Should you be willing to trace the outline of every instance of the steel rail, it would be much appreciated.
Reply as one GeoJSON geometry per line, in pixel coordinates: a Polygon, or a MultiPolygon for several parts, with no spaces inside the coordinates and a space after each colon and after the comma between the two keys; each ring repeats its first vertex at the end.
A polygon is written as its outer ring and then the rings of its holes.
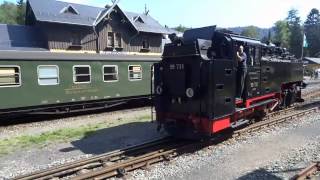
{"type": "Polygon", "coordinates": [[[131,147],[119,150],[117,150],[93,157],[78,161],[65,164],[51,168],[43,170],[27,175],[19,176],[13,179],[19,180],[23,180],[44,179],[48,179],[56,177],[60,177],[71,173],[76,172],[82,169],[88,168],[91,166],[98,166],[106,164],[108,162],[113,162],[121,160],[121,159],[126,157],[131,154],[133,154],[141,150],[144,150],[148,148],[153,148],[157,146],[171,142],[173,140],[169,137],[164,138],[155,140],[131,147]]]}
{"type": "Polygon", "coordinates": [[[313,107],[313,108],[290,114],[288,115],[277,118],[264,121],[261,121],[244,128],[236,131],[234,132],[233,136],[238,136],[242,134],[242,133],[254,131],[258,130],[264,127],[269,126],[275,125],[289,120],[295,119],[299,117],[313,113],[318,111],[319,109],[319,107],[313,107]]]}
{"type": "Polygon", "coordinates": [[[292,178],[292,180],[300,180],[311,179],[311,178],[316,172],[320,171],[320,162],[316,162],[312,164],[311,165],[304,169],[292,178]]]}

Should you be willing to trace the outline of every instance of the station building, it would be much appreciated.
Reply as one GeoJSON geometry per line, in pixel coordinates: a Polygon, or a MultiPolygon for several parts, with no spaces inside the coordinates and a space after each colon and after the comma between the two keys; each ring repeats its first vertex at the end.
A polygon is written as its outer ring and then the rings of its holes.
{"type": "Polygon", "coordinates": [[[128,12],[122,9],[117,5],[113,7],[108,5],[103,8],[84,5],[53,0],[27,0],[26,5],[26,18],[24,26],[18,25],[10,25],[0,24],[0,50],[29,50],[59,52],[106,53],[136,54],[140,53],[156,55],[162,53],[163,44],[163,40],[168,33],[172,32],[169,28],[163,27],[160,23],[150,16],[148,12],[140,13],[128,12]]]}

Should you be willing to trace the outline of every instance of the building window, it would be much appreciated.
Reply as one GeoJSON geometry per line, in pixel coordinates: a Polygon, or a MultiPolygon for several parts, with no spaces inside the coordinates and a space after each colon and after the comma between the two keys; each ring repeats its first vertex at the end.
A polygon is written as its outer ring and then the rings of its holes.
{"type": "Polygon", "coordinates": [[[0,87],[13,87],[20,86],[21,84],[21,76],[20,67],[18,66],[0,66],[0,87]]]}
{"type": "Polygon", "coordinates": [[[71,45],[74,46],[81,46],[81,38],[79,34],[77,33],[73,33],[71,34],[71,38],[70,42],[71,40],[71,45]]]}
{"type": "Polygon", "coordinates": [[[41,65],[39,66],[38,67],[38,81],[39,85],[55,85],[59,84],[59,70],[58,66],[52,65],[41,65]]]}
{"type": "Polygon", "coordinates": [[[104,66],[103,67],[103,76],[104,82],[114,82],[119,80],[118,73],[118,66],[114,65],[106,65],[104,66]]]}
{"type": "Polygon", "coordinates": [[[108,48],[113,48],[114,46],[114,33],[112,32],[108,32],[107,45],[108,48]]]}
{"type": "Polygon", "coordinates": [[[142,69],[141,65],[130,65],[128,68],[129,80],[132,81],[142,80],[142,69]]]}
{"type": "Polygon", "coordinates": [[[73,77],[74,83],[78,84],[83,83],[90,83],[91,81],[91,69],[89,65],[77,65],[79,66],[74,66],[73,69],[73,77]]]}
{"type": "Polygon", "coordinates": [[[142,42],[142,48],[145,49],[150,49],[150,44],[148,40],[146,39],[145,38],[142,42]]]}
{"type": "Polygon", "coordinates": [[[122,48],[122,41],[121,34],[120,33],[116,33],[115,36],[115,48],[122,48]]]}
{"type": "Polygon", "coordinates": [[[121,33],[108,32],[107,44],[107,48],[122,48],[122,38],[121,33]]]}

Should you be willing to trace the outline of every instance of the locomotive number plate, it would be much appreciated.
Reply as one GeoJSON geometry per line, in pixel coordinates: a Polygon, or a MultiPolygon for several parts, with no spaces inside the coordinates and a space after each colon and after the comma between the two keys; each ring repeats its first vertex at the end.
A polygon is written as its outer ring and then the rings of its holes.
{"type": "Polygon", "coordinates": [[[184,64],[170,64],[170,70],[184,70],[185,67],[184,64]]]}

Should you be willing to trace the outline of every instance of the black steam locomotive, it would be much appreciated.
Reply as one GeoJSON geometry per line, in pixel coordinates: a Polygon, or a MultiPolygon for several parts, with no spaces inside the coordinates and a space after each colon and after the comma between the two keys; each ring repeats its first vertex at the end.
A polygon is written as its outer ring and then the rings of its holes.
{"type": "Polygon", "coordinates": [[[228,129],[235,128],[265,115],[265,113],[283,107],[289,106],[293,103],[303,101],[301,98],[301,90],[303,87],[303,67],[301,62],[289,54],[285,49],[277,47],[271,47],[263,44],[258,40],[218,30],[213,26],[185,31],[183,38],[173,38],[174,42],[165,46],[162,62],[155,64],[155,77],[154,82],[156,117],[159,124],[159,128],[163,128],[172,135],[183,138],[195,138],[210,137],[221,131],[228,129]],[[247,55],[247,63],[248,69],[244,93],[241,99],[236,98],[236,94],[238,86],[237,69],[238,63],[236,53],[240,45],[243,46],[244,50],[247,55]]]}

